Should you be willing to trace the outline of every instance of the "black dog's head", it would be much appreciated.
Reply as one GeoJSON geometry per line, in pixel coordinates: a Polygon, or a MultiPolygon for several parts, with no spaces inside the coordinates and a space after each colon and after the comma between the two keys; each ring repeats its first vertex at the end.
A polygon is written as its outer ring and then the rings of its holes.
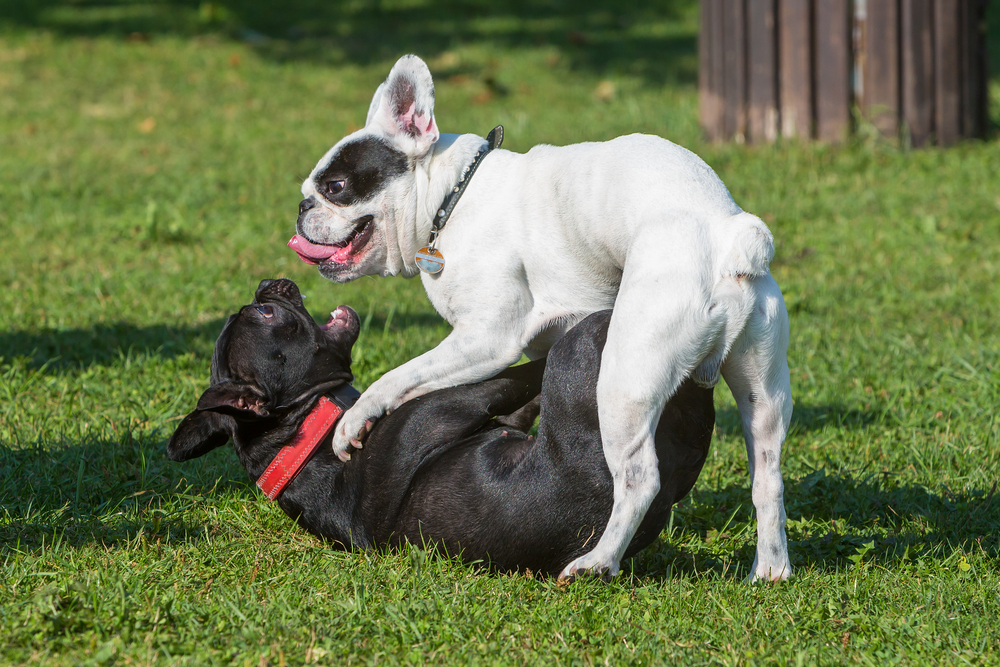
{"type": "Polygon", "coordinates": [[[319,326],[305,309],[298,287],[290,279],[262,280],[256,292],[254,301],[229,318],[216,343],[211,367],[211,385],[202,395],[195,410],[181,422],[167,446],[168,456],[177,462],[200,456],[226,443],[241,424],[258,424],[263,430],[331,388],[351,381],[351,349],[361,331],[357,314],[348,306],[338,306],[325,325],[319,326]]]}

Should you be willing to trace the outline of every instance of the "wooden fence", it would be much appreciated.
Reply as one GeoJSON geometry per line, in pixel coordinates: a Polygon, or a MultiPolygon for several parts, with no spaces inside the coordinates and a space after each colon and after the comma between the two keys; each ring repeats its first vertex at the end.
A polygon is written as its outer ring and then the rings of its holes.
{"type": "Polygon", "coordinates": [[[700,52],[700,120],[710,140],[764,143],[781,137],[838,141],[844,139],[854,126],[853,108],[886,135],[902,137],[916,147],[932,141],[945,146],[965,137],[982,137],[987,127],[987,69],[984,14],[987,0],[701,0],[700,52]]]}

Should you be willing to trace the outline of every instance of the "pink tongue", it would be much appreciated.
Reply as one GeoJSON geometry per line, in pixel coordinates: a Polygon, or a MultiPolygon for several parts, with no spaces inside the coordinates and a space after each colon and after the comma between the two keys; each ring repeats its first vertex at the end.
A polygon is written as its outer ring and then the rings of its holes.
{"type": "Polygon", "coordinates": [[[343,249],[336,246],[320,245],[314,244],[299,235],[294,235],[287,244],[290,248],[294,250],[304,262],[311,264],[317,264],[321,261],[326,260],[333,256],[337,251],[343,249]]]}

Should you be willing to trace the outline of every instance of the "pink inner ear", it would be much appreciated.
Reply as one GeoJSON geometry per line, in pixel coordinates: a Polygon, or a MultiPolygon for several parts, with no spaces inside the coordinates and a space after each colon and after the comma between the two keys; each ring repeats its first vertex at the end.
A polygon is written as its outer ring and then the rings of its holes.
{"type": "Polygon", "coordinates": [[[432,115],[419,114],[415,113],[415,102],[411,104],[406,112],[398,117],[398,123],[403,130],[412,134],[424,135],[429,134],[434,126],[434,120],[432,115]]]}
{"type": "Polygon", "coordinates": [[[433,116],[431,115],[426,116],[420,115],[415,119],[419,124],[420,119],[424,121],[424,127],[420,129],[423,134],[437,134],[433,116]]]}
{"type": "Polygon", "coordinates": [[[411,104],[406,112],[398,117],[397,122],[404,131],[409,131],[413,125],[415,106],[415,102],[411,104]]]}

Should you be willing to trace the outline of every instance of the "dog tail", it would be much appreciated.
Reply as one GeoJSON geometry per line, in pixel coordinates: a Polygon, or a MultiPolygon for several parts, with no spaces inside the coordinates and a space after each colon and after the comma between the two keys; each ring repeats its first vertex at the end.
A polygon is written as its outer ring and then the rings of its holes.
{"type": "Polygon", "coordinates": [[[729,237],[732,241],[721,267],[723,276],[759,276],[769,273],[769,265],[774,253],[774,246],[772,234],[762,220],[750,213],[742,212],[728,219],[729,237]]]}

